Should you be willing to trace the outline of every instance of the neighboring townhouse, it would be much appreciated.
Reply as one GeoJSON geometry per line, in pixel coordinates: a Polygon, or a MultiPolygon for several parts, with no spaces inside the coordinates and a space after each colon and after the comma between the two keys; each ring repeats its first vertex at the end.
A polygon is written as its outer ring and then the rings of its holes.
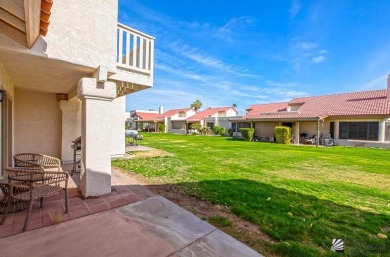
{"type": "Polygon", "coordinates": [[[197,113],[191,108],[185,108],[181,109],[173,109],[165,112],[159,115],[159,121],[164,123],[165,125],[165,132],[168,133],[173,133],[186,134],[189,128],[187,122],[187,118],[191,117],[192,116],[197,113]]]}
{"type": "Polygon", "coordinates": [[[135,111],[131,111],[130,125],[130,129],[135,129],[140,131],[149,132],[157,132],[158,130],[159,119],[160,113],[157,111],[153,111],[133,110],[135,111]]]}
{"type": "Polygon", "coordinates": [[[225,127],[227,133],[228,129],[231,128],[231,122],[228,120],[233,117],[237,117],[237,113],[239,113],[232,107],[223,107],[211,108],[211,107],[199,112],[192,116],[187,119],[188,127],[191,128],[191,125],[195,123],[200,123],[201,126],[208,127],[212,129],[214,126],[225,127]]]}
{"type": "Polygon", "coordinates": [[[240,126],[252,127],[255,128],[255,135],[260,138],[264,138],[273,141],[275,126],[282,125],[288,126],[292,128],[292,132],[296,143],[302,143],[302,137],[314,139],[317,146],[320,142],[321,136],[330,134],[336,146],[337,145],[375,147],[390,148],[390,77],[389,75],[387,89],[361,92],[356,92],[309,97],[295,98],[288,102],[253,105],[247,109],[247,114],[240,119],[231,120],[234,124],[233,129],[238,132],[240,126]]]}
{"type": "Polygon", "coordinates": [[[118,23],[118,0],[109,1],[103,0],[15,0],[11,1],[0,1],[0,67],[1,107],[1,172],[5,166],[12,166],[12,154],[23,152],[42,153],[60,158],[64,164],[73,161],[72,141],[82,135],[82,150],[85,170],[80,175],[83,196],[99,195],[111,192],[111,157],[125,155],[125,134],[123,120],[123,113],[125,109],[125,95],[153,86],[154,38],[142,32],[118,23]]]}

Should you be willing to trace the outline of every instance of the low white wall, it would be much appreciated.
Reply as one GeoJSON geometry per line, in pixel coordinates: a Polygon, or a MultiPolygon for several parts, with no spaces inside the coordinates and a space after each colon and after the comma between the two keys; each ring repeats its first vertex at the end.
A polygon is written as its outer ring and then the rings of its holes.
{"type": "Polygon", "coordinates": [[[186,134],[187,131],[184,129],[171,129],[170,133],[182,134],[186,134]]]}
{"type": "Polygon", "coordinates": [[[338,139],[334,139],[334,145],[346,146],[361,147],[371,147],[386,148],[386,149],[390,148],[390,142],[369,141],[359,140],[338,139]]]}

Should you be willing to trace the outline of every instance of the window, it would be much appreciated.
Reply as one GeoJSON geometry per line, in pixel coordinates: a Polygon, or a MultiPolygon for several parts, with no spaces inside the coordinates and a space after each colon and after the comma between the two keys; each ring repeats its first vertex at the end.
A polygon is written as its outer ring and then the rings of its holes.
{"type": "Polygon", "coordinates": [[[186,113],[184,112],[179,112],[178,115],[180,117],[186,117],[186,113]]]}
{"type": "Polygon", "coordinates": [[[333,137],[334,139],[334,122],[330,122],[330,131],[329,131],[332,139],[333,137]]]}
{"type": "Polygon", "coordinates": [[[212,129],[214,128],[214,123],[212,122],[207,122],[206,127],[208,127],[212,129]]]}
{"type": "Polygon", "coordinates": [[[185,123],[177,121],[173,121],[172,124],[172,129],[184,129],[185,127],[185,123]]]}
{"type": "Polygon", "coordinates": [[[340,122],[339,127],[339,135],[340,139],[348,139],[363,140],[378,141],[379,139],[379,122],[340,122]]]}
{"type": "Polygon", "coordinates": [[[237,125],[238,124],[238,126],[237,130],[239,133],[241,127],[242,128],[251,128],[251,124],[250,123],[242,122],[241,123],[232,123],[232,129],[235,133],[237,125]]]}

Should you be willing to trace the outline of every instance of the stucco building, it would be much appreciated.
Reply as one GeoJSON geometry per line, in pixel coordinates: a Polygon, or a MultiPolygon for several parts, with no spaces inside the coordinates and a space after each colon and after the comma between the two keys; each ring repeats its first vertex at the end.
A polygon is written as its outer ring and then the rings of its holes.
{"type": "Polygon", "coordinates": [[[63,0],[59,1],[39,0],[0,1],[1,7],[0,32],[0,87],[2,91],[1,116],[1,167],[12,166],[12,154],[23,152],[41,153],[60,158],[64,164],[73,161],[71,141],[82,135],[84,171],[81,175],[81,189],[84,196],[100,195],[111,192],[111,156],[121,156],[125,153],[123,113],[125,108],[125,95],[153,86],[154,38],[142,32],[118,23],[118,1],[92,0],[63,0]]]}
{"type": "Polygon", "coordinates": [[[238,132],[240,126],[252,127],[255,128],[255,135],[259,138],[274,138],[274,126],[283,125],[291,127],[295,139],[295,143],[302,143],[302,137],[314,138],[317,144],[319,144],[323,135],[330,135],[334,140],[334,145],[375,147],[390,148],[390,76],[389,74],[387,89],[361,92],[356,92],[309,97],[295,98],[288,102],[253,105],[247,108],[247,114],[240,119],[230,120],[235,124],[234,129],[238,132]]]}

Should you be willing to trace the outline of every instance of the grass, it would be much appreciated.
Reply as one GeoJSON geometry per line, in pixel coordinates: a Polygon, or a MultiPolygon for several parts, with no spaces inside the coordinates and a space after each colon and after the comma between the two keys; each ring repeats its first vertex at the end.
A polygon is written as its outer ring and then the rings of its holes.
{"type": "Polygon", "coordinates": [[[345,242],[345,256],[390,256],[390,239],[377,237],[380,232],[390,238],[390,150],[343,147],[319,148],[307,146],[282,145],[269,143],[246,142],[225,137],[191,136],[164,134],[145,134],[141,145],[150,146],[168,152],[171,156],[140,158],[113,161],[113,165],[125,170],[130,170],[144,176],[152,182],[159,183],[173,184],[183,189],[190,195],[216,204],[228,206],[231,211],[259,227],[260,229],[278,242],[268,246],[267,251],[282,256],[341,256],[330,251],[332,238],[342,238],[345,242]]]}

